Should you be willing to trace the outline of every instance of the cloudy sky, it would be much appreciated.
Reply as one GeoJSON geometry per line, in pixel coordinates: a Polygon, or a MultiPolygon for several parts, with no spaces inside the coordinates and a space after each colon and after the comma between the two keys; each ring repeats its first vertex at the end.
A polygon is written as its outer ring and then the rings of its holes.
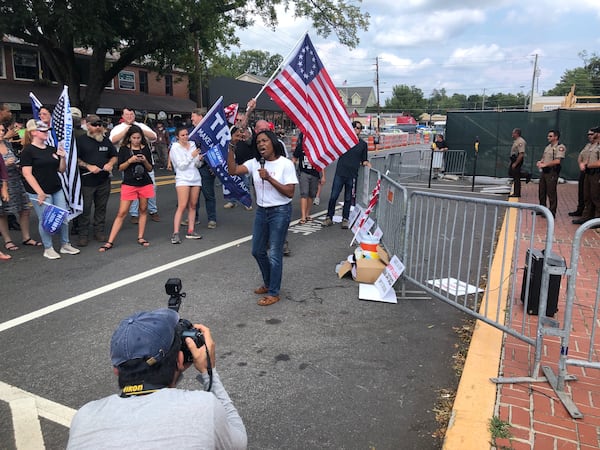
{"type": "Polygon", "coordinates": [[[433,89],[445,88],[448,94],[481,94],[530,92],[534,69],[534,55],[538,54],[538,73],[535,84],[535,91],[540,93],[554,87],[566,70],[584,66],[583,60],[577,55],[583,51],[600,54],[600,0],[363,0],[362,9],[371,15],[369,30],[359,34],[360,43],[356,49],[350,51],[339,43],[333,34],[326,39],[317,36],[308,21],[295,20],[288,15],[280,14],[279,26],[274,34],[260,24],[239,33],[241,47],[233,51],[257,49],[287,56],[304,32],[308,31],[326,68],[337,86],[347,80],[347,86],[375,86],[375,60],[379,57],[379,71],[381,103],[390,96],[394,85],[417,86],[428,98],[433,89]]]}

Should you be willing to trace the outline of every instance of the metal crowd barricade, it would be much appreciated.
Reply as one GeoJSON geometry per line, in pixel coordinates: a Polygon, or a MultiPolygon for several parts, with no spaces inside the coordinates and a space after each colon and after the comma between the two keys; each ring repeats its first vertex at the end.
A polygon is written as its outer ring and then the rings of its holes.
{"type": "MultiPolygon", "coordinates": [[[[581,248],[586,244],[583,240],[584,234],[593,228],[600,227],[600,219],[594,219],[584,223],[576,230],[573,240],[571,252],[571,266],[566,272],[568,277],[566,294],[565,309],[562,326],[554,334],[560,338],[560,351],[557,374],[555,375],[550,366],[543,366],[544,373],[561,400],[567,395],[564,382],[576,379],[567,372],[568,366],[596,369],[600,369],[600,344],[597,337],[600,318],[599,314],[600,300],[600,274],[597,272],[596,289],[593,304],[581,302],[576,303],[576,287],[577,279],[580,274],[579,264],[582,259],[581,248]],[[572,338],[575,340],[574,355],[570,357],[569,350],[572,338]],[[577,318],[578,324],[574,325],[574,311],[577,305],[580,311],[577,318]]],[[[575,408],[575,415],[569,410],[573,418],[583,417],[575,408]]]]}
{"type": "MultiPolygon", "coordinates": [[[[561,380],[567,379],[565,369],[559,375],[557,384],[541,364],[544,339],[560,337],[568,347],[568,328],[560,329],[557,321],[542,314],[536,317],[527,314],[530,292],[533,288],[530,277],[524,277],[527,267],[532,268],[532,249],[540,245],[539,237],[541,233],[544,255],[551,255],[554,232],[554,219],[548,209],[537,205],[419,191],[408,194],[406,189],[391,177],[374,170],[360,170],[357,186],[357,203],[365,208],[378,178],[381,182],[379,202],[372,214],[383,233],[382,241],[389,253],[397,255],[406,267],[400,280],[402,293],[407,282],[436,298],[474,317],[531,346],[533,356],[528,373],[518,377],[499,377],[492,380],[497,383],[526,383],[548,381],[572,416],[582,417],[571,399],[565,392],[561,380]],[[521,270],[523,270],[522,304],[515,291],[519,285],[521,270]],[[542,369],[546,377],[539,377],[542,369]]],[[[555,267],[544,257],[541,275],[536,284],[539,311],[546,311],[551,275],[562,275],[566,273],[565,267],[555,267]]],[[[563,357],[561,368],[576,363],[563,357]]],[[[596,364],[584,363],[595,368],[596,364]]]]}

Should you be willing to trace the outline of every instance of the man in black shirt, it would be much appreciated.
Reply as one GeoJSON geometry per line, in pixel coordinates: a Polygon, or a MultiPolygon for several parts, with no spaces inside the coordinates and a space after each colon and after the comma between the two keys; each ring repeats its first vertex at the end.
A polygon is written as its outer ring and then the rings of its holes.
{"type": "Polygon", "coordinates": [[[88,239],[91,210],[94,205],[94,215],[93,226],[95,239],[100,242],[105,242],[106,209],[111,189],[110,178],[113,168],[117,161],[117,150],[111,142],[105,135],[104,125],[97,115],[91,114],[86,117],[87,127],[87,133],[76,138],[78,154],[78,162],[81,171],[82,187],[84,206],[82,214],[78,217],[79,247],[88,245],[88,239]]]}
{"type": "MultiPolygon", "coordinates": [[[[328,211],[323,226],[331,226],[337,200],[343,188],[344,190],[344,199],[341,228],[346,230],[349,226],[349,218],[354,182],[358,175],[358,171],[361,165],[371,167],[368,158],[368,147],[366,142],[359,138],[359,142],[353,147],[340,156],[338,160],[330,197],[328,207],[328,211]]],[[[358,121],[353,121],[352,125],[358,137],[362,129],[362,124],[358,121]]]]}

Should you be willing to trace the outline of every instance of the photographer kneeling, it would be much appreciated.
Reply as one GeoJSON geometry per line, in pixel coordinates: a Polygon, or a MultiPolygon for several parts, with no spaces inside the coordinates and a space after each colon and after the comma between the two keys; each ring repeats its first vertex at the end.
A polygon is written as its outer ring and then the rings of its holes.
{"type": "Polygon", "coordinates": [[[90,448],[152,448],[161,449],[175,447],[185,449],[245,449],[247,445],[246,430],[238,413],[223,386],[215,369],[215,344],[207,327],[195,323],[193,327],[201,332],[205,344],[198,348],[193,338],[187,336],[182,344],[179,314],[171,309],[160,309],[152,312],[139,312],[123,320],[113,335],[111,341],[111,358],[114,372],[118,376],[121,393],[88,403],[79,410],[72,421],[68,445],[69,449],[90,448]],[[182,373],[193,364],[199,374],[197,378],[207,391],[190,391],[174,388],[182,373]],[[190,357],[183,355],[188,349],[190,357]]]}

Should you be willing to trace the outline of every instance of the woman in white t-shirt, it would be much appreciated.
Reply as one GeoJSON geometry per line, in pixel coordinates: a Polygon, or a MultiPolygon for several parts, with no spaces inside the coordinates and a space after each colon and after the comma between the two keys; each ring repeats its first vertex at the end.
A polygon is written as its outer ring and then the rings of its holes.
{"type": "Polygon", "coordinates": [[[253,230],[252,253],[258,264],[263,280],[263,285],[254,290],[255,294],[266,295],[257,302],[262,306],[267,306],[279,301],[282,275],[283,250],[286,234],[290,223],[292,207],[291,203],[298,180],[293,162],[286,158],[284,149],[273,132],[269,131],[262,131],[256,135],[256,147],[260,156],[249,160],[240,165],[236,164],[234,150],[230,144],[228,155],[228,171],[230,175],[242,176],[249,173],[253,178],[256,194],[256,202],[257,206],[253,230]]]}
{"type": "Polygon", "coordinates": [[[196,212],[196,206],[201,188],[201,177],[198,169],[201,160],[200,151],[196,146],[194,142],[188,140],[188,129],[181,127],[176,130],[176,137],[177,141],[172,144],[170,152],[170,159],[172,167],[175,172],[175,184],[177,195],[177,209],[174,216],[173,227],[173,233],[171,239],[171,244],[180,244],[181,240],[179,234],[179,229],[184,211],[188,208],[188,229],[186,235],[186,239],[201,239],[202,236],[194,231],[194,227],[196,212]]]}

